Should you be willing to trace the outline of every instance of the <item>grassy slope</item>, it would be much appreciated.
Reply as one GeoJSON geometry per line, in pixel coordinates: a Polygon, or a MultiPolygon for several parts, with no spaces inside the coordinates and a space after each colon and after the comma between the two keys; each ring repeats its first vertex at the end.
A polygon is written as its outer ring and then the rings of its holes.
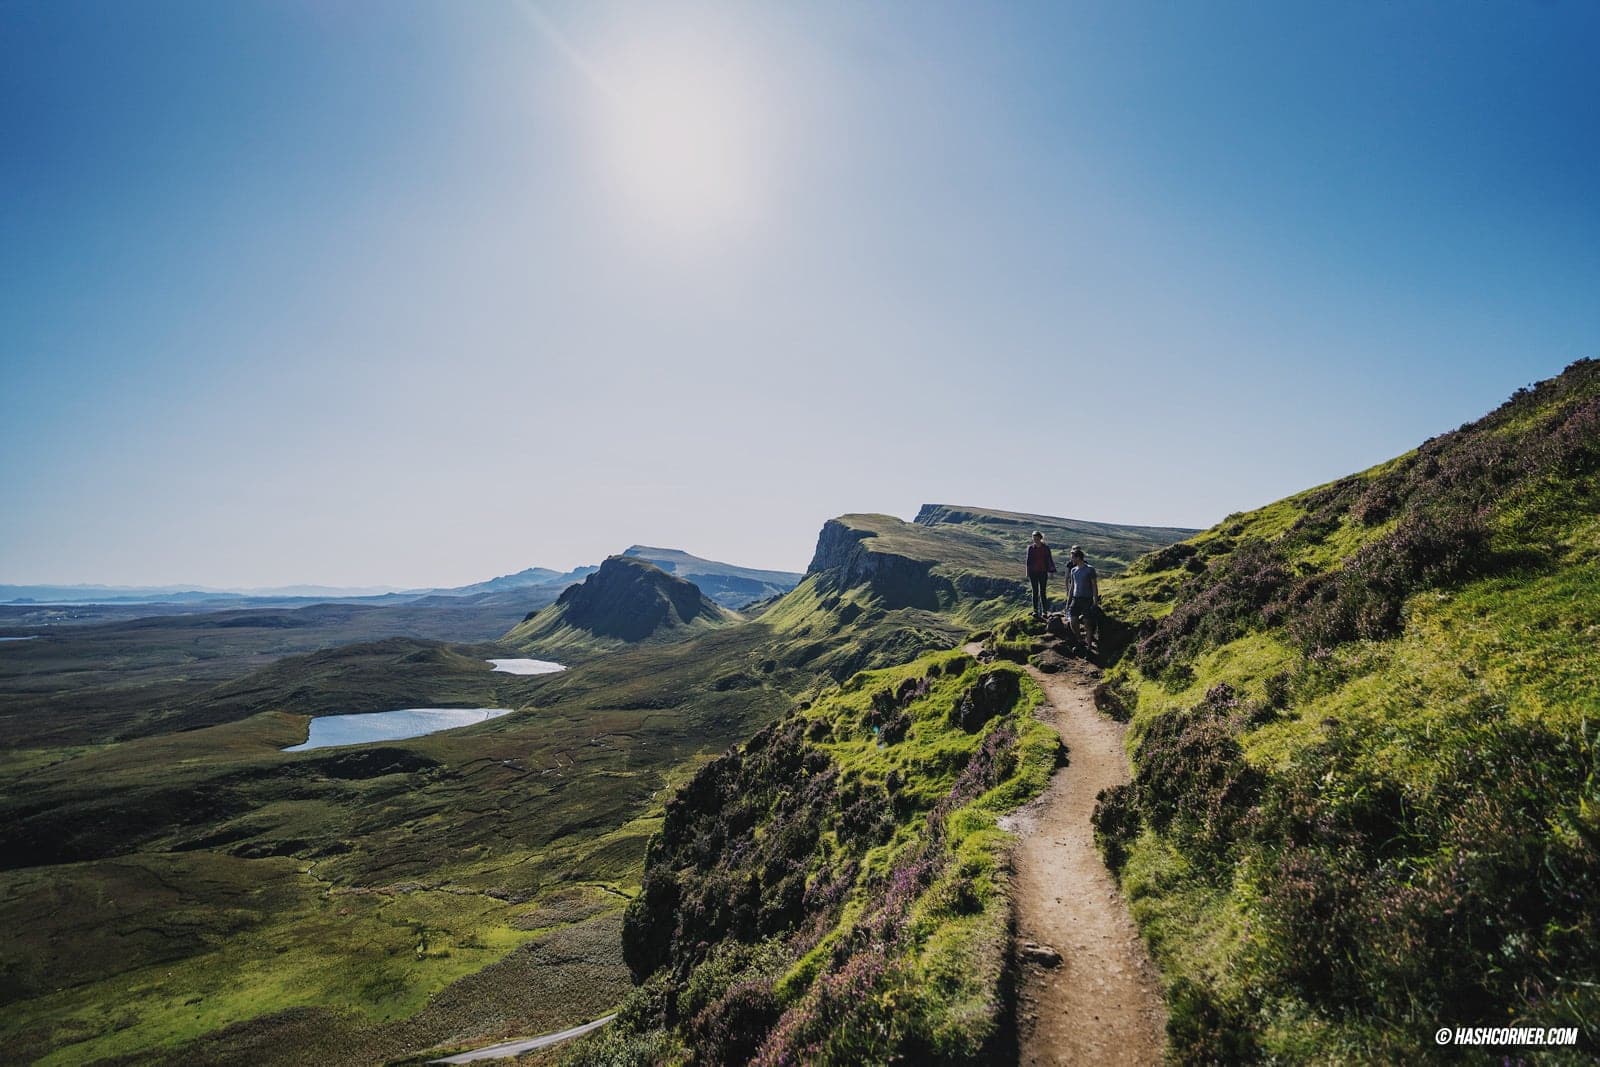
{"type": "MultiPolygon", "coordinates": [[[[901,663],[927,651],[949,647],[970,629],[992,625],[1028,602],[1023,566],[1026,542],[1036,528],[1063,547],[1074,538],[1124,556],[1169,544],[1188,531],[1116,526],[973,508],[927,505],[913,524],[885,515],[851,513],[825,525],[814,561],[800,585],[759,616],[789,642],[782,655],[792,662],[813,662],[841,681],[859,670],[901,663]]],[[[1115,571],[1116,554],[1098,560],[1115,571]]]]}
{"type": "Polygon", "coordinates": [[[643,890],[628,910],[623,946],[636,975],[649,977],[624,1006],[616,1026],[564,1053],[570,1063],[674,1062],[693,1052],[701,1062],[862,1063],[892,1060],[974,1062],[1005,1052],[1004,989],[1010,914],[1006,835],[996,827],[996,815],[1039,793],[1056,763],[1059,743],[1054,733],[1027,713],[1037,701],[1037,689],[1009,664],[983,669],[964,653],[934,653],[902,666],[858,675],[833,694],[769,728],[744,746],[707,766],[668,803],[663,831],[653,842],[643,890]],[[987,721],[958,719],[964,698],[990,686],[996,691],[987,721]]]}
{"type": "Polygon", "coordinates": [[[1019,546],[1007,546],[980,528],[957,524],[937,528],[878,514],[847,514],[836,520],[849,528],[871,535],[865,547],[871,552],[903,556],[912,559],[932,562],[938,573],[948,575],[968,573],[1016,580],[1025,551],[1025,541],[1019,546]]]}
{"type": "MultiPolygon", "coordinates": [[[[759,673],[765,629],[736,626],[678,646],[638,648],[551,676],[522,678],[459,667],[451,657],[395,658],[384,684],[443,693],[492,684],[495,702],[523,711],[473,728],[401,742],[289,754],[277,750],[305,738],[305,715],[270,710],[236,723],[82,750],[51,750],[14,773],[0,812],[8,861],[38,864],[0,874],[0,921],[15,933],[0,950],[7,979],[0,1044],[73,1062],[161,1047],[236,1023],[172,1057],[241,1062],[293,1062],[296,1050],[323,1049],[335,1063],[368,1046],[396,1055],[432,1042],[558,1026],[615,1002],[628,987],[618,945],[619,910],[637,885],[660,794],[695,760],[748,735],[792,702],[776,682],[800,685],[801,679],[759,673]],[[448,1000],[496,960],[533,982],[495,1012],[479,1011],[480,989],[456,1015],[419,1013],[430,997],[448,1000]],[[581,939],[583,952],[538,952],[543,938],[581,939]]],[[[292,708],[323,700],[291,663],[283,669],[278,705],[292,708]]],[[[371,664],[371,649],[349,649],[355,676],[371,664]]],[[[264,678],[240,687],[268,704],[264,678]]],[[[307,661],[337,675],[336,654],[307,661]]]]}
{"type": "Polygon", "coordinates": [[[775,662],[771,628],[758,624],[693,630],[678,643],[625,646],[558,675],[524,678],[493,672],[466,650],[398,639],[288,659],[206,694],[206,714],[239,722],[113,744],[16,750],[5,765],[4,852],[14,871],[0,876],[0,921],[26,931],[4,947],[7,1045],[79,1060],[145,1050],[212,1033],[178,1055],[256,1061],[268,1049],[381,1047],[396,1053],[446,1037],[555,1026],[615,1002],[626,988],[617,935],[621,907],[637,883],[656,798],[680,770],[756,730],[813,680],[814,673],[775,662]],[[499,958],[515,964],[539,933],[529,915],[575,895],[597,905],[573,921],[611,930],[581,961],[532,970],[540,980],[505,1017],[465,1031],[400,1025],[499,958]],[[522,713],[445,735],[327,753],[282,754],[277,749],[304,739],[306,714],[418,704],[515,706],[522,713]],[[235,888],[252,883],[260,890],[247,900],[235,888]],[[161,877],[129,875],[154,863],[161,877]],[[415,952],[424,935],[440,951],[415,952]],[[575,966],[586,979],[566,993],[575,966]]]}
{"type": "Polygon", "coordinates": [[[1112,701],[1134,714],[1136,783],[1103,805],[1097,820],[1138,919],[1169,979],[1174,1049],[1180,1059],[1412,1062],[1439,1054],[1430,1037],[1436,1025],[1580,1025],[1590,1052],[1599,1047],[1600,764],[1593,744],[1600,704],[1600,364],[1585,361],[1475,423],[1382,466],[1241,516],[1143,561],[1113,586],[1112,611],[1143,622],[1143,635],[1114,675],[1112,701]]]}
{"type": "Polygon", "coordinates": [[[952,505],[924,505],[915,519],[915,524],[938,528],[953,526],[986,535],[1008,562],[1021,558],[1033,531],[1038,531],[1061,557],[1057,564],[1064,564],[1066,551],[1073,545],[1081,546],[1099,571],[1105,575],[1117,574],[1136,558],[1200,532],[1194,529],[1132,526],[952,505]]]}
{"type": "Polygon", "coordinates": [[[972,622],[1014,610],[1018,601],[987,586],[960,587],[964,575],[1010,574],[1010,558],[946,527],[887,539],[917,545],[911,572],[947,580],[928,608],[892,605],[884,590],[823,567],[756,621],[695,631],[676,643],[619,646],[558,675],[522,678],[490,672],[474,650],[400,640],[353,646],[283,662],[235,682],[211,683],[185,710],[190,731],[120,741],[14,749],[5,761],[0,844],[14,869],[0,875],[0,923],[22,932],[0,950],[7,976],[0,1043],[67,1063],[113,1055],[232,1062],[289,1062],[309,1048],[331,1062],[367,1055],[398,1056],[431,1044],[560,1026],[615,1002],[627,984],[618,946],[621,904],[636,890],[663,791],[715,753],[863,666],[905,662],[929,648],[948,648],[972,622]],[[307,714],[421,703],[514,706],[520,713],[447,735],[329,752],[282,754],[277,749],[304,739],[307,714]],[[518,974],[516,995],[491,975],[518,974]]]}

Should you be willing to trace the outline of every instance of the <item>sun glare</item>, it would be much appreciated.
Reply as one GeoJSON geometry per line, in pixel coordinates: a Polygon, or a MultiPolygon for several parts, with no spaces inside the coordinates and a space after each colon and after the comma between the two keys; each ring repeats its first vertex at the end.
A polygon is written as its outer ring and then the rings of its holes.
{"type": "Polygon", "coordinates": [[[601,149],[609,182],[640,223],[663,230],[678,239],[728,237],[749,230],[760,218],[764,188],[755,83],[729,55],[705,42],[667,40],[627,49],[605,64],[606,90],[598,95],[601,149]]]}

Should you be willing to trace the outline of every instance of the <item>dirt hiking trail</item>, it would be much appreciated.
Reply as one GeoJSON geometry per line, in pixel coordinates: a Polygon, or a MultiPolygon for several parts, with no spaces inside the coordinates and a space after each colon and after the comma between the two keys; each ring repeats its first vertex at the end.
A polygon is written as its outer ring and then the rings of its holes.
{"type": "Polygon", "coordinates": [[[1098,792],[1129,780],[1129,767],[1122,744],[1124,727],[1098,713],[1091,698],[1097,672],[1084,663],[1050,674],[1027,668],[1047,697],[1037,716],[1057,729],[1068,748],[1069,766],[1057,771],[1045,793],[1004,821],[1021,838],[1015,854],[1018,919],[1017,939],[1019,1060],[1022,1065],[1076,1064],[1148,1065],[1162,1062],[1166,1014],[1157,973],[1094,842],[1091,818],[1098,792]]]}

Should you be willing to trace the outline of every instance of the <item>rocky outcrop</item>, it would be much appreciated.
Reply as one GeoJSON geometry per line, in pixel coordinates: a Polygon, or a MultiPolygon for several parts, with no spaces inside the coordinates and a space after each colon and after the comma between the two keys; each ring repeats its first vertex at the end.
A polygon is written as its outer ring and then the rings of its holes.
{"type": "Polygon", "coordinates": [[[950,723],[970,734],[975,733],[991,719],[1010,710],[1020,697],[1021,692],[1017,674],[1012,672],[995,670],[987,673],[954,704],[949,715],[950,723]]]}
{"type": "Polygon", "coordinates": [[[907,607],[938,610],[949,605],[957,590],[949,579],[932,573],[938,561],[912,559],[896,553],[872,550],[868,543],[877,537],[872,531],[855,528],[836,519],[826,522],[819,536],[816,551],[806,573],[819,575],[818,590],[837,592],[864,585],[869,587],[887,609],[907,607]]]}
{"type": "Polygon", "coordinates": [[[954,580],[955,589],[962,597],[978,600],[988,600],[1000,597],[1012,597],[1024,600],[1029,594],[1027,584],[1021,580],[1010,580],[989,576],[966,573],[959,575],[954,580]]]}
{"type": "Polygon", "coordinates": [[[563,623],[600,636],[632,642],[643,640],[664,629],[688,626],[697,622],[718,623],[728,618],[721,608],[704,596],[696,585],[668,574],[646,561],[614,555],[603,562],[599,569],[580,584],[567,588],[548,613],[563,623]]]}
{"type": "Polygon", "coordinates": [[[807,568],[806,574],[841,573],[851,570],[856,566],[857,557],[866,551],[860,546],[863,540],[874,535],[869,531],[853,528],[837,519],[829,519],[824,525],[819,535],[813,558],[807,568]]]}

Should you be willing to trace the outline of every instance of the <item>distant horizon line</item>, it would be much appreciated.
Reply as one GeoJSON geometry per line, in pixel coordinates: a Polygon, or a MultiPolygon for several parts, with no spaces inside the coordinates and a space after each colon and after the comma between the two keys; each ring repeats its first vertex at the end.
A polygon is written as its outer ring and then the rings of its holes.
{"type": "MultiPolygon", "coordinates": [[[[274,585],[217,585],[176,581],[144,583],[83,580],[69,581],[0,581],[0,590],[26,589],[97,590],[118,593],[178,595],[188,593],[250,597],[335,596],[346,598],[420,593],[459,588],[503,578],[535,569],[547,569],[558,575],[599,564],[595,562],[580,562],[564,569],[540,563],[489,576],[450,584],[432,583],[403,585],[383,584],[342,585],[330,582],[290,582],[274,585]]],[[[1210,527],[1203,525],[1116,522],[1102,519],[1075,518],[994,506],[930,501],[919,505],[910,518],[883,512],[842,511],[840,515],[863,514],[888,514],[909,524],[927,507],[964,509],[1053,520],[1154,529],[1202,531],[1210,527]]],[[[749,569],[803,575],[810,560],[796,568],[742,563],[700,555],[686,548],[632,542],[627,548],[601,556],[601,560],[637,549],[681,553],[712,562],[749,569]]],[[[5,599],[0,604],[15,604],[16,599],[5,599]]]]}
{"type": "MultiPolygon", "coordinates": [[[[0,581],[0,590],[79,590],[112,593],[180,595],[190,593],[214,596],[275,597],[337,595],[342,598],[372,597],[396,594],[413,594],[461,588],[513,576],[531,570],[547,570],[558,577],[581,569],[598,567],[598,561],[564,568],[535,564],[504,573],[452,584],[382,585],[339,585],[320,582],[291,583],[267,586],[221,586],[175,582],[141,584],[88,581],[55,582],[45,581],[22,582],[0,581]]],[[[761,570],[789,574],[805,574],[805,568],[763,567],[704,557],[684,549],[635,544],[628,547],[665,552],[678,552],[711,562],[753,570],[761,570]]],[[[601,560],[626,553],[626,549],[603,556],[601,560]]],[[[0,600],[0,605],[18,603],[15,599],[0,600]]]]}

